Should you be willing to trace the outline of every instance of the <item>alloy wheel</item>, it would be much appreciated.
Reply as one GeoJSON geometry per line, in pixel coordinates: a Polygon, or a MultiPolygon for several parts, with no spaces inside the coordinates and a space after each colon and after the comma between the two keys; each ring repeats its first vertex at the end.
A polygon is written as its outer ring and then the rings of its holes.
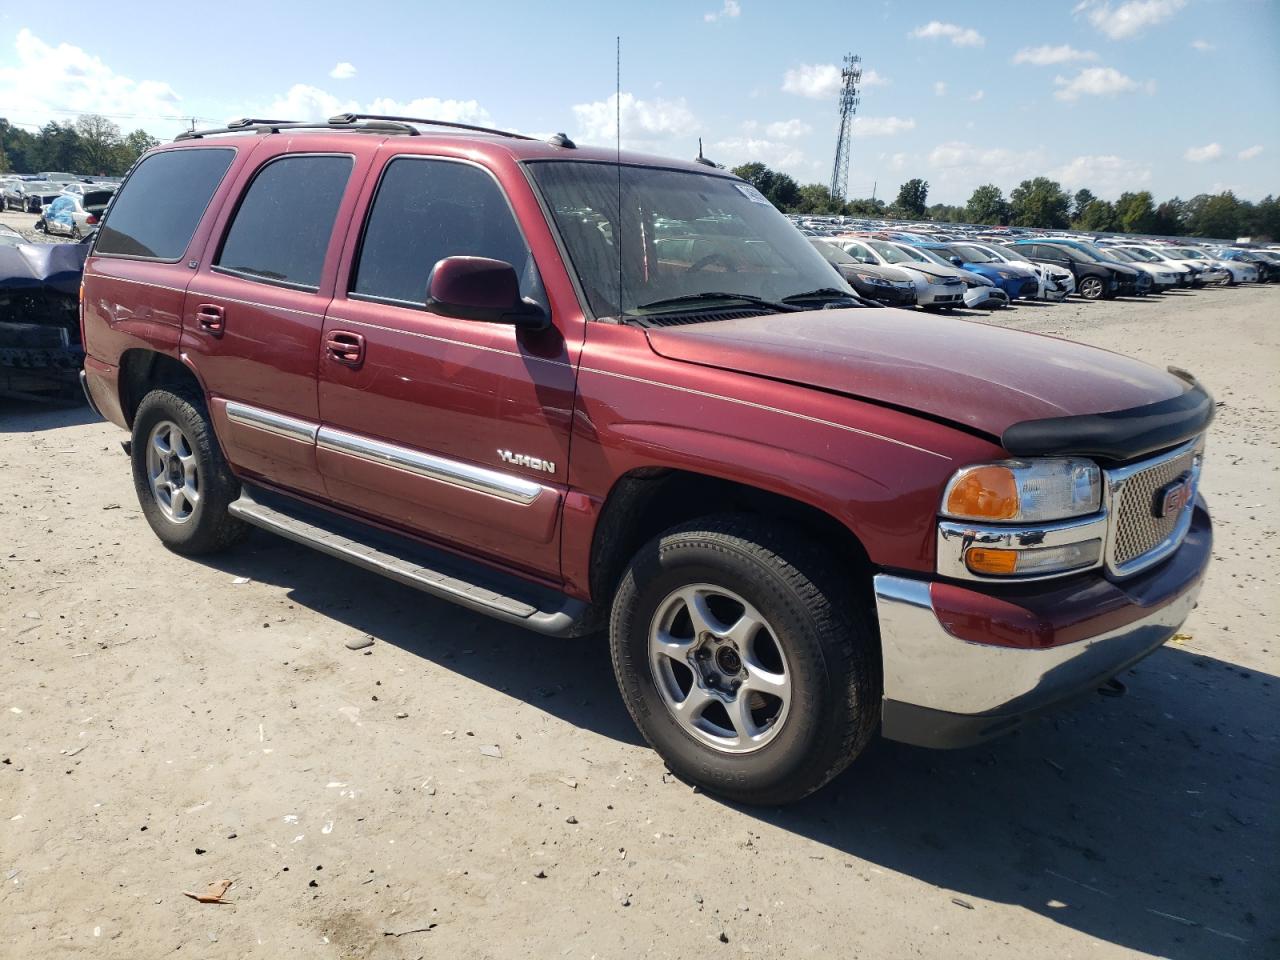
{"type": "Polygon", "coordinates": [[[758,750],[775,738],[785,724],[792,697],[790,671],[780,641],[764,617],[742,597],[723,587],[698,582],[674,590],[658,606],[649,630],[649,655],[652,674],[664,704],[680,726],[696,740],[722,753],[741,754],[758,750]]]}
{"type": "Polygon", "coordinates": [[[188,438],[174,422],[162,419],[153,428],[148,439],[146,452],[147,474],[155,501],[167,519],[175,523],[184,523],[191,518],[200,501],[200,478],[195,452],[188,438]]]}

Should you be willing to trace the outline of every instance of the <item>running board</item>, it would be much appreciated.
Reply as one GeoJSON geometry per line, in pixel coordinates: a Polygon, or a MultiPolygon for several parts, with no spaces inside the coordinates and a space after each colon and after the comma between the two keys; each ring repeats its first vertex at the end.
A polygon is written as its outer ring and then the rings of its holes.
{"type": "Polygon", "coordinates": [[[575,636],[581,634],[590,606],[554,590],[533,584],[426,545],[263,488],[245,485],[240,498],[229,505],[229,512],[241,520],[422,591],[498,619],[552,636],[575,636]]]}

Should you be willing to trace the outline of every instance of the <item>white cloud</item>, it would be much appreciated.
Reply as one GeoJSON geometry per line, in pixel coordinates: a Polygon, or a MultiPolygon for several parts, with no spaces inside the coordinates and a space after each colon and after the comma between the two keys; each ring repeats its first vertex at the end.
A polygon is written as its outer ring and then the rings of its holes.
{"type": "MultiPolygon", "coordinates": [[[[648,100],[636,99],[633,94],[623,92],[620,102],[623,145],[643,149],[650,148],[672,138],[692,135],[698,128],[698,122],[683,98],[672,100],[656,98],[648,100]]],[[[576,139],[587,143],[614,144],[616,133],[616,118],[619,102],[617,95],[611,95],[605,100],[573,105],[576,127],[576,139]]]]}
{"type": "Polygon", "coordinates": [[[715,22],[722,19],[731,19],[739,17],[741,13],[740,3],[735,0],[724,0],[721,10],[704,14],[704,22],[715,22]]]}
{"type": "Polygon", "coordinates": [[[1098,55],[1091,51],[1077,50],[1066,44],[1057,46],[1046,45],[1032,48],[1023,48],[1014,55],[1012,62],[1017,65],[1023,63],[1039,66],[1043,66],[1083,60],[1096,60],[1098,55]]]}
{"type": "Polygon", "coordinates": [[[798,67],[785,71],[782,88],[785,92],[813,99],[826,99],[834,96],[842,87],[841,68],[833,64],[802,64],[798,67]]]}
{"type": "Polygon", "coordinates": [[[977,184],[993,182],[1004,187],[1009,187],[1028,177],[1042,175],[1049,162],[1045,154],[1040,148],[1022,151],[1001,147],[980,146],[957,140],[938,144],[927,156],[926,161],[930,170],[931,193],[938,198],[949,198],[963,203],[977,184]]]}
{"type": "Polygon", "coordinates": [[[1111,67],[1090,67],[1082,70],[1073,78],[1069,80],[1061,76],[1056,76],[1053,83],[1060,88],[1053,93],[1057,99],[1067,101],[1075,100],[1082,96],[1113,96],[1117,94],[1143,90],[1148,93],[1153,93],[1155,88],[1154,81],[1139,82],[1111,67]]]}
{"type": "Polygon", "coordinates": [[[766,131],[770,137],[783,140],[794,139],[806,135],[812,131],[812,125],[798,119],[775,122],[768,125],[766,131]]]}
{"type": "Polygon", "coordinates": [[[856,116],[853,120],[851,126],[851,136],[859,137],[892,136],[915,128],[917,122],[912,118],[900,118],[895,116],[881,117],[872,117],[856,116]]]}
{"type": "Polygon", "coordinates": [[[794,171],[804,163],[804,153],[793,144],[752,137],[738,137],[719,140],[708,147],[714,160],[728,167],[733,167],[749,161],[759,161],[774,169],[794,171]]]}
{"type": "Polygon", "coordinates": [[[1254,145],[1239,152],[1237,156],[1239,160],[1246,161],[1254,159],[1262,153],[1264,149],[1262,145],[1254,145]]]}
{"type": "Polygon", "coordinates": [[[1083,12],[1091,24],[1112,40],[1126,39],[1137,35],[1149,28],[1171,17],[1185,6],[1186,0],[1128,0],[1113,8],[1109,0],[1083,0],[1073,9],[1077,14],[1083,12]]]}
{"type": "Polygon", "coordinates": [[[985,90],[980,89],[968,97],[968,100],[972,102],[979,102],[983,100],[985,96],[985,90]]]}
{"type": "Polygon", "coordinates": [[[1190,46],[1198,52],[1207,52],[1215,49],[1214,45],[1202,39],[1196,39],[1190,43],[1190,46]]]}
{"type": "Polygon", "coordinates": [[[1184,159],[1189,162],[1202,163],[1219,159],[1223,152],[1221,145],[1215,142],[1199,147],[1189,147],[1184,154],[1184,159]]]}
{"type": "Polygon", "coordinates": [[[1151,167],[1139,162],[1113,155],[1085,155],[1076,157],[1066,164],[1051,170],[1048,175],[1070,189],[1088,188],[1101,199],[1113,200],[1123,192],[1142,188],[1150,184],[1151,178],[1151,167]]]}
{"type": "Polygon", "coordinates": [[[874,69],[868,69],[863,71],[860,83],[863,88],[883,86],[887,86],[891,84],[891,80],[880,74],[874,69]]]}
{"type": "Polygon", "coordinates": [[[935,20],[908,33],[909,38],[928,39],[946,38],[955,46],[981,46],[985,44],[985,38],[974,29],[935,20]]]}
{"type": "Polygon", "coordinates": [[[934,93],[938,96],[945,96],[947,92],[947,84],[941,80],[934,83],[934,93]]]}
{"type": "Polygon", "coordinates": [[[0,103],[11,120],[42,123],[52,120],[68,122],[80,113],[121,114],[121,125],[128,129],[140,127],[169,137],[186,126],[178,116],[182,109],[180,96],[168,83],[152,80],[135,80],[117,73],[100,59],[79,47],[64,43],[53,46],[44,42],[27,28],[19,30],[15,40],[12,66],[0,66],[0,103]]]}
{"type": "Polygon", "coordinates": [[[261,115],[274,118],[294,120],[321,120],[342,112],[362,112],[356,100],[342,99],[319,88],[304,84],[295,84],[285,94],[277,96],[265,109],[261,115]]]}
{"type": "Polygon", "coordinates": [[[338,62],[329,73],[330,77],[336,79],[349,79],[355,76],[357,71],[354,65],[349,62],[338,62]]]}
{"type": "Polygon", "coordinates": [[[275,98],[264,110],[265,116],[301,120],[322,120],[339,113],[349,112],[421,117],[427,119],[492,126],[493,120],[489,112],[476,101],[443,100],[438,98],[428,97],[405,101],[384,97],[376,98],[364,106],[354,99],[343,99],[317,87],[297,83],[284,94],[275,98]]]}

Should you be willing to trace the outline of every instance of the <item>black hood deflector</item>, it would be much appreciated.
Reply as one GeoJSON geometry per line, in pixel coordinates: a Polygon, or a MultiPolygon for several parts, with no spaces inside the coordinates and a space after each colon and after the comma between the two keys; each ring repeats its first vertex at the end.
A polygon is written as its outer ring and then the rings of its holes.
{"type": "Polygon", "coordinates": [[[1213,419],[1215,408],[1213,398],[1190,373],[1170,366],[1169,371],[1184,381],[1188,387],[1180,395],[1155,403],[1106,413],[1077,415],[1024,421],[1008,426],[1001,438],[1002,447],[1015,457],[1058,456],[1084,456],[1119,463],[1135,460],[1174,446],[1202,433],[1213,419]]]}

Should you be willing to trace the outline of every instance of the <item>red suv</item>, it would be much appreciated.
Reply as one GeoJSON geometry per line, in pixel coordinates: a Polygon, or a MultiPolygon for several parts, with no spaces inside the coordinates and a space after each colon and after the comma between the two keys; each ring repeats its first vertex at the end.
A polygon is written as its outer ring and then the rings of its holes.
{"type": "Polygon", "coordinates": [[[346,116],[311,125],[260,120],[188,135],[147,154],[132,171],[109,211],[84,271],[85,391],[103,416],[128,430],[136,490],[153,530],[170,549],[191,555],[229,547],[256,525],[507,622],[559,637],[607,631],[621,693],[642,733],[679,776],[737,800],[779,804],[809,794],[843,769],[876,732],[915,744],[955,747],[1006,731],[1033,712],[1099,686],[1170,638],[1193,606],[1210,553],[1210,521],[1196,488],[1213,401],[1192,377],[1063,340],[863,303],[813,248],[753,187],[718,168],[415,120],[346,116]]]}

